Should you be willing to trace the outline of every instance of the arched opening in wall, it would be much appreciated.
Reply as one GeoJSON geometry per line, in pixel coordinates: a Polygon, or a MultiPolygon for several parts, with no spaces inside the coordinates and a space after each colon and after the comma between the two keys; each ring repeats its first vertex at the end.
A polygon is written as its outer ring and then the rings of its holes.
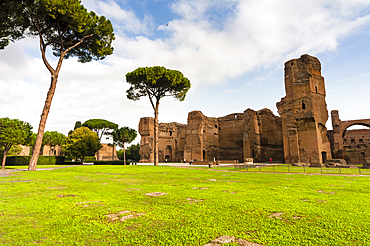
{"type": "Polygon", "coordinates": [[[347,134],[347,137],[350,137],[350,135],[354,135],[354,134],[358,135],[358,137],[360,140],[363,135],[365,138],[366,134],[368,137],[370,133],[370,124],[360,123],[354,123],[345,128],[342,134],[342,138],[344,138],[347,134]],[[362,131],[365,134],[361,134],[362,131]]]}
{"type": "Polygon", "coordinates": [[[325,163],[327,162],[327,154],[324,150],[322,153],[321,151],[322,158],[322,162],[325,163]]]}
{"type": "Polygon", "coordinates": [[[172,147],[169,145],[167,145],[165,151],[165,162],[173,162],[174,160],[172,158],[172,147]]]}
{"type": "Polygon", "coordinates": [[[171,137],[172,135],[172,131],[169,131],[170,135],[171,137]]]}
{"type": "Polygon", "coordinates": [[[370,154],[370,124],[362,123],[353,123],[345,128],[342,134],[343,145],[343,149],[345,154],[345,158],[348,159],[349,163],[365,163],[367,158],[369,158],[370,154]]]}
{"type": "Polygon", "coordinates": [[[306,107],[304,102],[302,102],[302,109],[305,109],[306,107]]]}
{"type": "Polygon", "coordinates": [[[203,150],[203,161],[207,160],[206,159],[206,152],[207,151],[203,150]]]}

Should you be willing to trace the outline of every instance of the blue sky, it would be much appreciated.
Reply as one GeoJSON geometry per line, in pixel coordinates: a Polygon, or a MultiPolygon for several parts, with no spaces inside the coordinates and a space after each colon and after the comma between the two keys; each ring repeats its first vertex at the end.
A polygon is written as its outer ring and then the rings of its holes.
{"type": "MultiPolygon", "coordinates": [[[[276,104],[284,95],[284,63],[305,54],[316,56],[322,63],[322,74],[325,78],[329,119],[326,125],[331,130],[330,110],[337,109],[342,120],[370,118],[370,0],[213,0],[148,0],[144,1],[122,0],[82,0],[86,8],[106,17],[112,21],[116,35],[114,54],[102,61],[80,64],[74,59],[66,60],[63,64],[45,130],[55,130],[67,134],[77,120],[83,121],[93,118],[103,118],[119,124],[137,129],[140,117],[153,116],[153,110],[147,98],[134,102],[126,99],[126,91],[129,87],[125,80],[125,74],[139,67],[159,65],[178,70],[191,80],[192,86],[184,102],[178,102],[171,98],[165,98],[161,101],[159,117],[160,122],[177,122],[186,124],[188,111],[199,110],[209,117],[218,117],[252,108],[256,110],[269,107],[277,116],[276,104]]],[[[15,118],[30,122],[36,132],[51,77],[41,60],[37,39],[28,38],[10,45],[0,53],[0,116],[15,118]]]]}

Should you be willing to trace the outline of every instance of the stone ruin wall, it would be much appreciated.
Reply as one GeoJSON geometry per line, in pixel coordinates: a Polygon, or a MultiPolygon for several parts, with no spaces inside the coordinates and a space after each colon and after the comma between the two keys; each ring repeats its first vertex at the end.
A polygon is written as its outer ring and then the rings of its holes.
{"type": "Polygon", "coordinates": [[[285,63],[285,80],[286,96],[277,103],[278,111],[282,118],[284,157],[286,163],[300,163],[321,164],[331,157],[330,143],[327,134],[327,130],[325,126],[328,116],[325,98],[326,95],[325,90],[324,79],[321,75],[321,64],[317,58],[307,55],[303,55],[298,59],[294,59],[285,63]]]}
{"type": "Polygon", "coordinates": [[[158,162],[164,162],[166,161],[171,162],[180,162],[183,158],[184,153],[185,137],[185,125],[173,122],[174,123],[159,123],[159,131],[158,154],[158,162]]]}
{"type": "MultiPolygon", "coordinates": [[[[179,162],[183,160],[185,140],[186,125],[181,124],[177,123],[159,123],[158,136],[159,140],[158,145],[158,158],[159,162],[165,162],[167,158],[167,162],[179,162]]],[[[151,117],[140,118],[139,127],[139,132],[141,136],[140,147],[140,162],[146,163],[150,163],[154,162],[154,119],[151,117]]]]}
{"type": "MultiPolygon", "coordinates": [[[[103,147],[99,150],[99,159],[100,161],[104,161],[119,160],[117,155],[116,148],[112,146],[110,146],[110,144],[105,143],[101,143],[103,147]]],[[[97,160],[97,152],[95,155],[95,156],[97,160]]]]}
{"type": "Polygon", "coordinates": [[[219,123],[217,118],[209,117],[205,116],[201,111],[193,111],[188,114],[188,118],[186,128],[186,139],[184,149],[184,158],[186,162],[190,162],[192,160],[206,161],[210,161],[214,159],[214,158],[218,159],[219,135],[219,123]]]}
{"type": "Polygon", "coordinates": [[[237,160],[243,163],[244,159],[243,150],[244,124],[244,113],[233,113],[235,114],[230,114],[224,117],[218,118],[219,124],[219,139],[218,160],[237,160]]]}
{"type": "MultiPolygon", "coordinates": [[[[225,160],[237,160],[242,163],[246,157],[256,158],[256,160],[268,162],[270,158],[274,157],[276,161],[282,161],[283,152],[282,142],[281,121],[280,117],[274,115],[270,110],[266,109],[255,111],[249,109],[242,113],[234,113],[221,118],[207,117],[200,111],[193,111],[188,114],[188,120],[187,125],[175,123],[159,123],[159,162],[164,162],[166,158],[170,162],[179,162],[184,160],[187,162],[194,160],[202,161],[225,160]],[[263,127],[259,127],[257,131],[255,129],[255,124],[262,124],[263,127]],[[250,150],[251,155],[246,155],[246,149],[250,150]],[[248,129],[254,129],[247,134],[248,129]],[[257,121],[262,115],[262,120],[257,121]],[[247,148],[245,144],[249,144],[247,148]]],[[[139,132],[141,136],[140,162],[154,162],[153,150],[154,119],[150,117],[145,117],[140,120],[139,127],[139,132]]]]}
{"type": "Polygon", "coordinates": [[[151,117],[145,117],[140,119],[139,126],[139,134],[141,135],[140,146],[140,152],[139,150],[140,158],[140,162],[147,163],[154,162],[154,154],[153,156],[154,150],[153,146],[154,138],[154,119],[151,117]]]}
{"type": "Polygon", "coordinates": [[[248,108],[244,113],[244,124],[245,128],[243,140],[244,142],[244,158],[253,158],[255,162],[269,162],[270,157],[275,162],[284,162],[283,145],[282,126],[282,122],[281,117],[274,115],[271,110],[267,109],[263,109],[259,111],[255,111],[248,108]]]}
{"type": "Polygon", "coordinates": [[[365,126],[370,128],[370,119],[366,119],[343,121],[340,120],[338,110],[332,110],[331,113],[332,124],[333,130],[328,132],[329,139],[331,144],[332,152],[333,157],[339,159],[345,159],[347,163],[356,164],[361,164],[370,163],[370,129],[346,130],[350,127],[354,125],[360,125],[365,126]]]}
{"type": "Polygon", "coordinates": [[[357,130],[347,130],[343,139],[343,150],[344,156],[339,156],[346,160],[348,162],[346,163],[361,164],[370,163],[370,129],[359,129],[357,130]]]}

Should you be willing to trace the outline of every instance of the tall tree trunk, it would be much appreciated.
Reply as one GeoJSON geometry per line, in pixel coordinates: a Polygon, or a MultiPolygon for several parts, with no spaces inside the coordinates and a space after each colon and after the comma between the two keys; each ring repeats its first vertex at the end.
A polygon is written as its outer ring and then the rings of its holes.
{"type": "Polygon", "coordinates": [[[126,161],[125,152],[125,146],[123,142],[123,153],[124,165],[126,165],[126,161]]]}
{"type": "Polygon", "coordinates": [[[43,137],[45,128],[46,121],[50,110],[51,102],[53,98],[55,91],[57,80],[57,74],[55,75],[52,74],[51,81],[51,83],[47,96],[42,113],[40,121],[37,135],[35,145],[33,149],[33,153],[29,164],[28,170],[31,171],[35,171],[36,169],[38,159],[40,152],[43,137]]]}
{"type": "Polygon", "coordinates": [[[154,114],[155,114],[154,123],[154,165],[157,166],[158,166],[158,110],[159,102],[157,102],[156,108],[154,114]]]}
{"type": "Polygon", "coordinates": [[[2,162],[2,170],[5,170],[5,165],[7,154],[10,148],[8,149],[7,150],[5,146],[5,148],[2,162]]]}

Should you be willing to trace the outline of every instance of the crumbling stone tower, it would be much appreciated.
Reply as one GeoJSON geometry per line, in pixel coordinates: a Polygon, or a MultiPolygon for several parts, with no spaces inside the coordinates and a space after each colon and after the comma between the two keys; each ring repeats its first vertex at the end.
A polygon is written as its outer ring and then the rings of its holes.
{"type": "Polygon", "coordinates": [[[298,59],[294,59],[285,63],[285,84],[286,96],[277,103],[278,112],[282,118],[283,141],[284,149],[284,157],[286,163],[309,163],[314,165],[325,163],[328,158],[331,158],[330,144],[327,135],[327,131],[325,124],[328,119],[328,113],[325,98],[326,94],[325,89],[324,79],[321,75],[321,66],[320,62],[317,58],[307,55],[303,55],[298,59]]]}
{"type": "Polygon", "coordinates": [[[140,161],[143,162],[154,162],[154,119],[151,117],[145,117],[140,119],[139,126],[139,134],[141,135],[140,150],[139,152],[140,156],[140,161]]]}

